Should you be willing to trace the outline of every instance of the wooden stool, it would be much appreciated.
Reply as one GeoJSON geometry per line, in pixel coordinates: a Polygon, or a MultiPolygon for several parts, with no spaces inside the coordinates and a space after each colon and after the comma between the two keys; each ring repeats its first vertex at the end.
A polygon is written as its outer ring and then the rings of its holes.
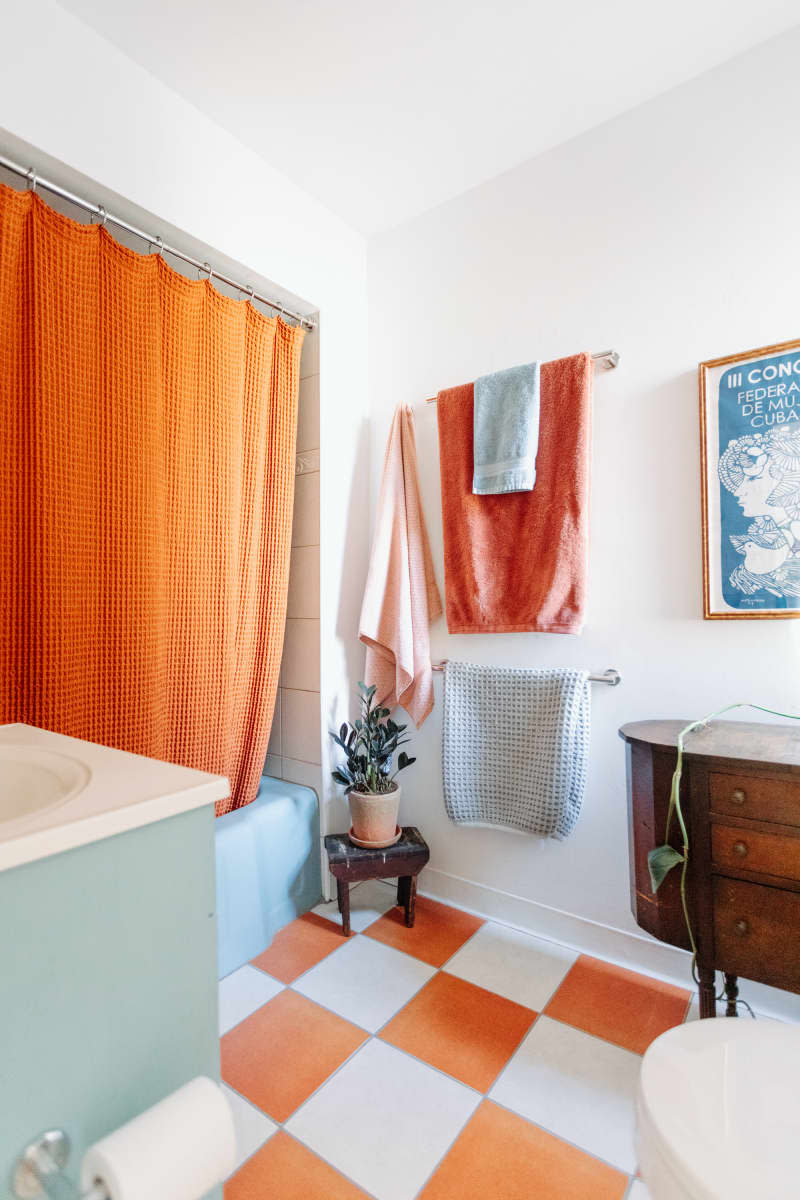
{"type": "Polygon", "coordinates": [[[429,859],[430,854],[428,846],[415,827],[404,827],[398,843],[384,849],[367,849],[354,845],[345,834],[327,835],[324,840],[331,874],[336,878],[338,906],[342,916],[343,936],[350,936],[350,913],[349,884],[366,880],[398,877],[396,904],[405,907],[405,922],[408,927],[414,926],[417,876],[429,859]]]}

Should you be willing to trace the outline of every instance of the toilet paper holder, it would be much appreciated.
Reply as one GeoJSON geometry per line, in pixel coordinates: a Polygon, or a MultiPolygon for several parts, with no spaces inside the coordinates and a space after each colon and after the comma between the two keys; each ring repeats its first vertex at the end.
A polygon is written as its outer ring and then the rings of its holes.
{"type": "Polygon", "coordinates": [[[95,1184],[87,1192],[83,1192],[67,1178],[65,1172],[71,1149],[70,1138],[64,1130],[52,1129],[44,1132],[26,1146],[16,1163],[12,1172],[11,1184],[13,1195],[20,1200],[32,1200],[36,1197],[47,1197],[51,1200],[108,1200],[108,1192],[102,1183],[95,1184]]]}

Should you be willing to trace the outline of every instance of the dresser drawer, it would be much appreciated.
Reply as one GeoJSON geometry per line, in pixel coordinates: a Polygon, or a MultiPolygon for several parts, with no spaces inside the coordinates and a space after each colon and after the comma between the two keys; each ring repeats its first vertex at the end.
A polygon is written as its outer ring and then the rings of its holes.
{"type": "Polygon", "coordinates": [[[767,775],[760,777],[750,777],[724,773],[711,773],[709,777],[710,803],[711,811],[715,813],[775,822],[800,827],[800,780],[772,779],[767,775]]]}
{"type": "Polygon", "coordinates": [[[714,964],[720,970],[794,991],[800,991],[800,894],[737,880],[715,878],[713,884],[714,910],[714,964]]]}
{"type": "Polygon", "coordinates": [[[725,870],[742,870],[800,881],[800,838],[785,834],[758,832],[712,822],[711,836],[712,846],[712,860],[715,867],[725,870]]]}

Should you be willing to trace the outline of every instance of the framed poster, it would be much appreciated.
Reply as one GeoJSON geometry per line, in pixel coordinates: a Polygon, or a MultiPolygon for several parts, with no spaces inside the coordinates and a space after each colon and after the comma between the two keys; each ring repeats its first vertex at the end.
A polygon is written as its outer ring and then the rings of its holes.
{"type": "Polygon", "coordinates": [[[800,339],[699,364],[702,488],[704,615],[706,619],[759,619],[800,617],[800,339]]]}

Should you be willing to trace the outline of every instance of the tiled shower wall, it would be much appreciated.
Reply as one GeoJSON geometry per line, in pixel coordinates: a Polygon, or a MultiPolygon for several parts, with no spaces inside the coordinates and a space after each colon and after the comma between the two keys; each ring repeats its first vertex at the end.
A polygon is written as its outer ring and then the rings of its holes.
{"type": "Polygon", "coordinates": [[[319,334],[317,329],[306,335],[302,352],[298,423],[295,500],[285,642],[275,712],[265,767],[265,774],[313,787],[319,796],[321,791],[320,660],[320,417],[319,394],[319,334]]]}

